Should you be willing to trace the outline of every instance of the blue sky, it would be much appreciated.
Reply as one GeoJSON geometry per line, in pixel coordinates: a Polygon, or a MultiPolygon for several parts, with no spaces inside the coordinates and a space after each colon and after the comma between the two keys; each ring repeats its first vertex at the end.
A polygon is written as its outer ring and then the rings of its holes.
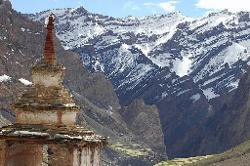
{"type": "Polygon", "coordinates": [[[88,11],[111,16],[118,17],[125,17],[129,15],[134,16],[145,16],[155,14],[165,14],[170,12],[179,11],[186,16],[197,18],[202,16],[206,13],[210,11],[226,9],[233,11],[239,11],[243,10],[246,11],[250,11],[250,0],[11,0],[14,8],[18,11],[25,13],[32,13],[41,11],[53,8],[73,8],[81,6],[84,6],[88,11]]]}

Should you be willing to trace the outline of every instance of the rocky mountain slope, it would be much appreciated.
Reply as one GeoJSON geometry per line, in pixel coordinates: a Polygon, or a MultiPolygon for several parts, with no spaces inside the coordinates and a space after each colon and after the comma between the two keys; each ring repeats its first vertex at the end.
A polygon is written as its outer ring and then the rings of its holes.
{"type": "Polygon", "coordinates": [[[161,152],[163,155],[165,151],[165,147],[155,143],[156,142],[162,142],[163,135],[161,131],[157,128],[160,126],[159,114],[158,109],[154,106],[147,106],[142,99],[137,99],[139,100],[134,100],[130,105],[120,110],[121,114],[129,129],[133,131],[138,138],[138,139],[143,138],[143,142],[145,142],[152,147],[153,150],[161,152]]]}
{"type": "Polygon", "coordinates": [[[209,145],[214,144],[217,146],[217,150],[221,151],[235,146],[241,143],[250,139],[249,126],[250,114],[249,101],[250,88],[249,90],[250,79],[249,81],[250,76],[250,72],[249,70],[245,73],[240,81],[239,86],[232,98],[227,101],[224,101],[223,105],[214,115],[214,116],[204,123],[204,127],[203,129],[205,133],[203,140],[200,145],[203,150],[208,148],[209,145]]]}
{"type": "Polygon", "coordinates": [[[185,158],[178,158],[171,160],[161,162],[155,165],[156,166],[204,166],[244,166],[249,165],[249,160],[250,152],[249,154],[250,146],[250,142],[248,141],[247,141],[243,143],[224,152],[219,154],[210,155],[204,156],[200,156],[185,158]]]}
{"type": "Polygon", "coordinates": [[[236,166],[241,166],[250,165],[249,160],[250,152],[249,154],[250,146],[249,141],[247,141],[243,143],[223,153],[214,155],[209,157],[206,159],[204,159],[192,164],[187,164],[187,166],[233,166],[238,165],[236,166]]]}
{"type": "Polygon", "coordinates": [[[220,151],[225,148],[218,149],[217,144],[200,147],[206,133],[201,125],[209,125],[209,120],[214,119],[220,119],[222,115],[219,110],[223,109],[224,103],[228,102],[234,94],[240,79],[247,70],[249,64],[250,34],[250,18],[248,12],[231,13],[227,10],[215,13],[212,13],[205,17],[197,19],[188,18],[177,12],[164,15],[158,15],[139,18],[132,17],[122,18],[117,18],[91,13],[82,7],[74,9],[59,9],[42,12],[30,16],[31,19],[44,22],[44,20],[49,13],[53,12],[58,17],[57,30],[57,35],[64,48],[80,54],[84,66],[90,71],[100,71],[111,81],[122,105],[129,105],[135,98],[143,98],[147,104],[155,104],[159,108],[162,127],[164,133],[166,146],[170,157],[180,157],[220,151]]]}
{"type": "MultiPolygon", "coordinates": [[[[64,83],[72,92],[77,102],[81,107],[82,111],[78,118],[79,123],[97,131],[98,133],[110,138],[110,144],[103,155],[103,161],[104,165],[109,163],[114,164],[122,164],[126,161],[139,163],[144,162],[149,165],[159,159],[159,156],[166,156],[165,151],[158,151],[153,147],[157,145],[164,148],[163,138],[161,134],[155,137],[160,141],[153,146],[143,141],[143,137],[134,136],[136,133],[129,129],[120,112],[121,107],[119,101],[111,83],[107,80],[103,74],[99,73],[90,73],[83,68],[79,55],[69,51],[65,51],[57,39],[57,51],[58,61],[66,66],[66,73],[64,83]],[[141,152],[145,149],[149,149],[149,153],[137,156],[132,156],[126,153],[124,154],[112,144],[121,144],[128,149],[141,152]],[[132,147],[135,143],[136,147],[132,147]]],[[[0,0],[0,50],[0,109],[1,111],[0,124],[4,125],[14,121],[16,116],[11,112],[11,103],[15,101],[22,93],[28,85],[32,83],[30,71],[31,67],[41,58],[42,54],[44,38],[45,36],[44,25],[38,22],[33,22],[25,16],[13,10],[10,1],[0,0]]],[[[153,129],[162,134],[160,124],[153,129]]],[[[142,108],[148,109],[146,105],[141,105],[142,108]]],[[[159,120],[159,115],[153,117],[159,120]]],[[[140,125],[141,121],[137,121],[138,125],[140,125]]],[[[148,130],[151,131],[150,127],[148,130]]]]}

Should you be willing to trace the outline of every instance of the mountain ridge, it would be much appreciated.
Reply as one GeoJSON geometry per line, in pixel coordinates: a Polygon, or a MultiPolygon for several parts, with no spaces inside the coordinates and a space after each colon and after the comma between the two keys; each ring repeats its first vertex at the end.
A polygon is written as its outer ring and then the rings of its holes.
{"type": "MultiPolygon", "coordinates": [[[[121,50],[117,51],[118,53],[129,52],[136,52],[139,56],[143,57],[144,61],[151,60],[151,66],[147,66],[147,69],[151,71],[164,67],[170,67],[170,70],[180,76],[188,75],[194,78],[195,82],[199,83],[201,79],[206,73],[205,71],[199,72],[200,66],[199,64],[194,67],[193,63],[199,63],[199,54],[191,57],[192,52],[198,52],[202,49],[195,50],[188,54],[186,50],[187,48],[177,45],[176,48],[165,49],[169,47],[169,40],[180,33],[179,31],[184,29],[184,31],[189,23],[190,29],[186,32],[180,32],[183,34],[192,32],[195,29],[205,26],[212,29],[225,24],[229,24],[228,28],[238,20],[244,20],[245,15],[250,14],[245,12],[233,13],[229,12],[226,10],[216,13],[212,13],[205,17],[194,20],[189,19],[177,12],[166,15],[147,17],[140,19],[118,19],[111,17],[90,13],[81,7],[74,9],[58,9],[37,14],[34,19],[37,20],[43,20],[48,12],[54,12],[59,18],[58,33],[57,35],[65,48],[84,54],[82,50],[86,47],[93,50],[98,54],[98,50],[103,51],[107,50],[111,47],[115,48],[120,47],[121,50]],[[99,47],[97,48],[98,43],[96,42],[103,39],[100,38],[106,39],[110,38],[113,40],[110,44],[109,41],[100,43],[99,47]],[[74,19],[74,20],[82,23],[73,22],[71,26],[67,23],[67,19],[74,19]],[[63,31],[68,27],[75,27],[76,25],[81,28],[70,29],[66,32],[63,31]],[[179,52],[175,49],[181,49],[185,51],[179,52]],[[198,62],[191,62],[196,58],[198,62]],[[145,21],[148,26],[143,26],[145,21]],[[134,26],[136,30],[131,30],[134,26]],[[170,20],[174,18],[174,22],[170,20]],[[118,39],[114,35],[118,35],[118,39]],[[154,22],[158,23],[156,26],[154,22]],[[164,20],[164,23],[160,23],[164,20]],[[240,18],[235,18],[237,16],[240,18]],[[135,35],[134,37],[130,35],[135,35]]],[[[83,63],[91,70],[104,72],[108,78],[112,80],[116,79],[105,67],[105,61],[100,63],[101,57],[99,56],[94,56],[82,55],[83,63]]],[[[246,48],[235,42],[228,43],[225,43],[227,48],[229,45],[229,51],[233,49],[240,52],[238,58],[248,62],[249,55],[246,48]]],[[[215,97],[220,94],[218,90],[211,87],[204,89],[204,92],[209,99],[215,97]],[[212,92],[215,91],[213,96],[212,92]],[[211,93],[209,97],[209,92],[211,93]]],[[[224,57],[224,61],[220,65],[219,71],[223,70],[223,65],[231,67],[238,59],[229,59],[228,57],[224,57]]],[[[234,80],[230,85],[223,85],[223,90],[228,88],[224,86],[230,86],[229,90],[235,89],[238,80],[234,80]]],[[[200,86],[203,88],[207,86],[211,83],[204,80],[200,86]]],[[[177,36],[177,40],[181,42],[183,41],[179,37],[185,38],[185,36],[177,36]]],[[[208,69],[215,66],[213,63],[212,66],[207,66],[208,69]]],[[[171,41],[171,45],[173,45],[174,41],[171,41]]],[[[147,76],[147,72],[143,75],[143,76],[147,76]]],[[[221,45],[222,49],[226,46],[221,45]]],[[[121,87],[115,86],[116,89],[121,87]]],[[[205,30],[200,29],[199,31],[204,31],[205,30]]],[[[134,57],[135,61],[138,57],[134,57]]],[[[197,36],[195,38],[201,37],[197,36]]],[[[107,68],[111,66],[106,66],[107,68]]]]}
{"type": "Polygon", "coordinates": [[[53,12],[58,19],[57,26],[57,35],[63,46],[67,49],[80,54],[83,65],[90,71],[98,71],[103,73],[112,83],[118,96],[119,100],[122,105],[128,105],[135,99],[143,98],[146,104],[153,104],[157,105],[160,115],[162,128],[164,132],[167,150],[170,157],[185,157],[188,155],[198,155],[206,152],[216,152],[221,151],[215,146],[201,150],[198,145],[203,139],[200,134],[205,134],[199,126],[205,123],[210,118],[215,116],[217,111],[223,107],[224,99],[233,95],[238,87],[239,80],[247,70],[250,58],[250,46],[249,42],[250,36],[250,21],[249,12],[244,12],[232,13],[226,10],[209,14],[209,15],[195,20],[187,18],[179,13],[174,13],[167,15],[147,17],[143,20],[132,18],[118,19],[88,12],[83,8],[75,9],[53,10],[28,16],[32,19],[43,22],[49,12],[53,12]]]}

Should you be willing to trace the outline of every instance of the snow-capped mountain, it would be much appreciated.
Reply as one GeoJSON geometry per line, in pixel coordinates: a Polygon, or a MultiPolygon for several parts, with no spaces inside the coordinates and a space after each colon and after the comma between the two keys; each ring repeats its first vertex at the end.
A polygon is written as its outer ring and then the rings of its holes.
{"type": "Polygon", "coordinates": [[[122,96],[122,92],[129,91],[142,82],[143,80],[162,68],[166,67],[180,77],[186,75],[191,76],[195,83],[199,85],[204,94],[209,100],[222,94],[234,90],[238,85],[239,79],[245,71],[250,54],[249,30],[250,23],[249,14],[244,12],[238,13],[232,13],[225,11],[210,14],[206,17],[195,19],[188,18],[182,15],[178,12],[165,15],[158,15],[145,17],[141,18],[129,17],[121,19],[90,13],[81,7],[76,9],[61,9],[43,12],[32,17],[36,20],[44,20],[52,11],[57,17],[57,35],[65,48],[80,53],[83,60],[84,65],[93,71],[99,71],[104,72],[109,79],[111,79],[119,95],[122,96]]]}
{"type": "Polygon", "coordinates": [[[194,141],[201,142],[200,137],[201,133],[197,132],[200,124],[222,106],[226,94],[232,94],[237,87],[240,79],[245,72],[250,64],[250,18],[248,12],[232,13],[228,11],[223,11],[209,14],[208,16],[197,19],[192,19],[184,16],[178,12],[172,13],[165,15],[158,15],[139,18],[132,17],[122,18],[115,18],[91,13],[82,7],[74,9],[56,9],[29,16],[34,20],[43,22],[49,14],[54,13],[57,18],[57,35],[65,49],[73,51],[80,54],[84,66],[91,71],[97,71],[105,73],[106,77],[111,80],[122,104],[129,104],[133,99],[142,98],[149,104],[157,104],[160,112],[162,126],[165,136],[165,142],[169,150],[168,155],[172,157],[190,155],[194,155],[200,152],[198,145],[195,148],[194,141]]]}
{"type": "MultiPolygon", "coordinates": [[[[155,46],[168,40],[169,39],[178,23],[184,21],[186,18],[179,13],[174,13],[167,16],[159,16],[147,17],[140,19],[130,17],[123,19],[117,19],[110,17],[89,13],[83,8],[76,9],[72,9],[54,10],[52,11],[58,18],[57,34],[63,45],[67,49],[73,50],[81,55],[84,65],[94,71],[101,71],[105,73],[108,78],[112,80],[114,86],[117,91],[119,96],[123,97],[125,92],[133,91],[133,88],[146,78],[159,69],[160,67],[152,61],[148,54],[155,46]]],[[[35,17],[36,20],[44,20],[50,12],[44,12],[35,17]]]]}

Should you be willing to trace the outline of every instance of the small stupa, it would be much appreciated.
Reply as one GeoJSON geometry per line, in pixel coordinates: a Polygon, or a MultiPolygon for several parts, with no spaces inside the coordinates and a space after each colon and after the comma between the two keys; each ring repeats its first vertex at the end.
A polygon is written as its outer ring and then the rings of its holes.
{"type": "Polygon", "coordinates": [[[99,166],[100,162],[100,152],[106,141],[106,139],[83,127],[76,125],[76,117],[80,109],[75,103],[70,93],[63,85],[64,72],[65,68],[56,62],[56,54],[53,37],[54,37],[54,23],[55,19],[52,14],[49,18],[47,26],[47,34],[44,51],[44,54],[41,62],[32,68],[32,75],[33,83],[15,104],[13,104],[13,109],[16,114],[16,123],[11,125],[0,128],[0,166],[99,166]]]}

